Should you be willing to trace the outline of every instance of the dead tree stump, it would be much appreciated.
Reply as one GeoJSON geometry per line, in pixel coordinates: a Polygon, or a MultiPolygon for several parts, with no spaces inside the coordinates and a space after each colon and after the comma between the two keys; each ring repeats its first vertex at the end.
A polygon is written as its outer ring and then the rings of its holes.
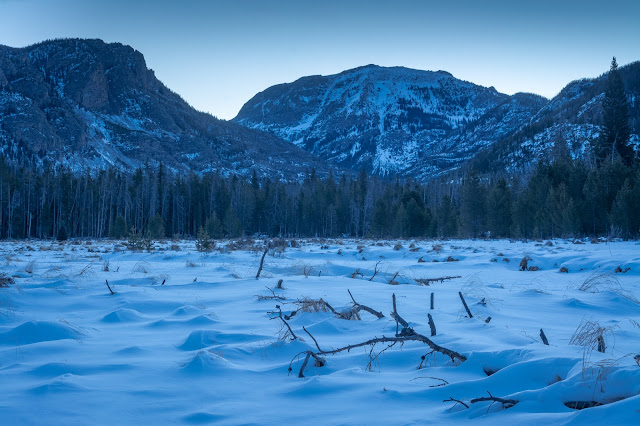
{"type": "Polygon", "coordinates": [[[428,317],[428,321],[430,328],[431,332],[431,336],[436,336],[436,328],[431,314],[429,312],[428,317]]]}
{"type": "Polygon", "coordinates": [[[548,339],[547,338],[543,330],[544,329],[540,329],[540,336],[542,341],[544,345],[549,345],[548,339]]]}

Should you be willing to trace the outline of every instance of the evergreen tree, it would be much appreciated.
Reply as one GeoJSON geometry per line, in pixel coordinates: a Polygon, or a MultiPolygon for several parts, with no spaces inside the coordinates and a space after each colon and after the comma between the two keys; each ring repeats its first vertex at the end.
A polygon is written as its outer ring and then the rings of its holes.
{"type": "Polygon", "coordinates": [[[210,238],[210,237],[205,228],[201,226],[198,231],[196,241],[196,249],[201,252],[206,252],[211,251],[214,247],[214,245],[210,238]]]}
{"type": "Polygon", "coordinates": [[[635,203],[634,196],[634,192],[631,187],[629,180],[626,180],[624,184],[617,194],[612,206],[610,217],[611,225],[626,238],[632,233],[633,219],[634,215],[633,208],[635,203]]]}
{"type": "Polygon", "coordinates": [[[612,61],[603,102],[603,131],[597,145],[597,150],[596,155],[599,161],[603,161],[606,157],[611,156],[612,160],[615,155],[620,155],[624,162],[629,165],[634,161],[634,152],[632,148],[629,144],[629,140],[631,131],[629,124],[627,99],[622,81],[617,68],[618,68],[615,56],[612,61]]]}
{"type": "Polygon", "coordinates": [[[205,228],[210,237],[216,239],[222,238],[224,235],[224,229],[214,210],[212,215],[208,218],[205,224],[205,228]]]}
{"type": "Polygon", "coordinates": [[[230,204],[225,213],[223,221],[223,226],[225,231],[225,235],[229,238],[236,238],[241,236],[243,232],[242,224],[239,219],[235,211],[230,204]]]}
{"type": "Polygon", "coordinates": [[[109,230],[109,237],[115,239],[123,239],[127,235],[127,231],[126,222],[122,215],[118,215],[109,230]]]}
{"type": "Polygon", "coordinates": [[[63,225],[61,225],[56,236],[56,239],[59,241],[66,241],[68,238],[67,232],[65,226],[63,225]]]}
{"type": "Polygon", "coordinates": [[[452,201],[450,195],[444,195],[439,206],[437,214],[438,218],[437,222],[439,226],[438,232],[441,237],[454,237],[458,235],[458,224],[459,220],[458,216],[458,212],[455,205],[452,201]]]}
{"type": "Polygon", "coordinates": [[[157,214],[152,218],[149,221],[147,229],[147,234],[150,239],[155,240],[159,240],[165,238],[165,232],[164,223],[163,219],[161,215],[157,214]]]}
{"type": "Polygon", "coordinates": [[[481,185],[477,170],[473,169],[466,178],[461,188],[460,211],[460,215],[462,230],[465,236],[477,237],[482,234],[484,225],[485,209],[485,194],[484,187],[481,185]]]}
{"type": "Polygon", "coordinates": [[[509,237],[512,220],[512,199],[510,190],[505,179],[501,177],[491,190],[488,196],[487,209],[487,225],[492,238],[509,237]]]}

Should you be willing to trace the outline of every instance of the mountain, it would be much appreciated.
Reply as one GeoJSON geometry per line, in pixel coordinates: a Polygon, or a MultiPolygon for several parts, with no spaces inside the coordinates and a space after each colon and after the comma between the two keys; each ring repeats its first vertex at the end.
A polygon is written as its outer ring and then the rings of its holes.
{"type": "Polygon", "coordinates": [[[100,40],[67,39],[50,41],[23,48],[0,47],[0,150],[7,160],[37,167],[60,164],[75,169],[115,167],[122,170],[130,170],[146,164],[162,164],[176,171],[210,172],[247,174],[255,170],[258,174],[291,178],[310,168],[326,170],[323,162],[301,149],[268,133],[249,129],[231,122],[220,120],[192,108],[184,100],[164,86],[147,67],[143,55],[131,47],[116,43],[107,44],[100,40]]]}
{"type": "MultiPolygon", "coordinates": [[[[532,159],[551,158],[560,155],[569,155],[574,158],[590,156],[590,147],[600,134],[603,117],[602,103],[607,84],[608,72],[596,78],[578,80],[570,83],[556,96],[547,103],[528,120],[518,130],[507,137],[499,139],[488,149],[478,154],[472,163],[482,171],[505,170],[512,173],[525,170],[532,159]]],[[[629,109],[629,122],[632,130],[631,143],[637,151],[640,147],[640,62],[635,62],[617,69],[625,87],[629,109]]]]}
{"type": "MultiPolygon", "coordinates": [[[[333,75],[304,77],[292,83],[273,86],[258,94],[246,103],[233,121],[251,128],[268,131],[336,164],[357,170],[363,166],[374,173],[428,179],[462,167],[472,161],[492,171],[520,169],[549,154],[558,140],[567,142],[569,151],[575,156],[583,155],[588,149],[588,141],[599,135],[602,112],[601,104],[607,77],[570,83],[558,96],[550,100],[534,94],[520,93],[510,96],[497,92],[493,87],[487,88],[457,79],[445,71],[431,72],[398,67],[388,68],[370,65],[333,75]]],[[[631,105],[631,119],[636,141],[640,124],[638,70],[639,62],[620,68],[631,105]]]]}

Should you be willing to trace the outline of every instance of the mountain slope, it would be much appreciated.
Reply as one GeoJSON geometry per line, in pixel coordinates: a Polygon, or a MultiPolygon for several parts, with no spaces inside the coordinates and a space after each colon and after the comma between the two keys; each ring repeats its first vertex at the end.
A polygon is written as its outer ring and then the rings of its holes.
{"type": "Polygon", "coordinates": [[[315,76],[302,78],[293,83],[274,86],[258,94],[243,107],[234,121],[249,127],[269,131],[330,161],[347,167],[358,168],[364,166],[378,174],[429,174],[468,160],[479,150],[493,142],[496,134],[507,134],[517,129],[522,122],[546,103],[546,99],[533,95],[506,96],[495,90],[459,80],[446,72],[421,71],[398,67],[388,68],[370,65],[329,76],[315,76]]]}
{"type": "MultiPolygon", "coordinates": [[[[398,68],[386,68],[370,65],[334,75],[305,77],[293,83],[274,86],[258,94],[245,105],[233,121],[251,128],[265,130],[286,139],[335,164],[356,169],[364,166],[374,173],[383,175],[392,174],[425,180],[464,166],[471,161],[486,171],[520,170],[551,154],[558,141],[565,142],[568,151],[575,157],[589,154],[589,143],[599,135],[606,76],[572,82],[551,100],[533,94],[519,93],[509,97],[494,90],[459,80],[444,71],[432,72],[398,68]]],[[[640,127],[640,62],[620,68],[630,102],[630,120],[635,133],[631,140],[637,144],[640,127]]]]}
{"type": "MultiPolygon", "coordinates": [[[[575,158],[590,156],[590,147],[600,134],[603,114],[602,103],[607,84],[608,72],[597,78],[578,80],[570,83],[525,123],[519,130],[508,137],[500,139],[489,149],[479,154],[473,162],[479,169],[489,171],[495,170],[520,171],[526,169],[533,159],[550,158],[556,155],[568,154],[575,158]]],[[[640,145],[640,62],[634,62],[618,69],[624,85],[629,107],[629,121],[632,133],[630,142],[638,149],[640,145]]]]}
{"type": "Polygon", "coordinates": [[[146,163],[155,164],[161,162],[174,170],[247,174],[254,169],[261,175],[278,175],[282,177],[292,177],[310,167],[324,170],[324,165],[311,155],[287,142],[267,133],[248,129],[195,110],[176,94],[167,89],[147,67],[142,54],[129,47],[117,43],[107,44],[99,40],[68,39],[45,42],[24,48],[0,47],[0,149],[8,160],[41,167],[50,164],[64,164],[74,169],[116,167],[127,171],[146,163]]]}

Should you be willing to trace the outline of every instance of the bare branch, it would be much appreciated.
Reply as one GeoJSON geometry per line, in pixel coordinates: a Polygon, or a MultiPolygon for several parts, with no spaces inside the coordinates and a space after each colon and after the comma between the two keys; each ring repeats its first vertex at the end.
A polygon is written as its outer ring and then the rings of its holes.
{"type": "MultiPolygon", "coordinates": [[[[293,331],[288,323],[285,319],[282,314],[282,311],[279,305],[276,305],[276,309],[278,309],[278,311],[271,311],[267,313],[269,314],[273,314],[277,313],[279,315],[270,319],[274,319],[279,318],[284,324],[287,328],[288,330],[288,334],[290,334],[292,338],[292,340],[297,340],[298,338],[293,331]]],[[[285,335],[283,338],[286,338],[286,333],[285,335]]]]}
{"type": "Polygon", "coordinates": [[[374,280],[373,279],[378,273],[379,272],[378,267],[381,262],[382,261],[378,261],[375,266],[373,275],[371,277],[369,280],[370,281],[374,280]]]}

